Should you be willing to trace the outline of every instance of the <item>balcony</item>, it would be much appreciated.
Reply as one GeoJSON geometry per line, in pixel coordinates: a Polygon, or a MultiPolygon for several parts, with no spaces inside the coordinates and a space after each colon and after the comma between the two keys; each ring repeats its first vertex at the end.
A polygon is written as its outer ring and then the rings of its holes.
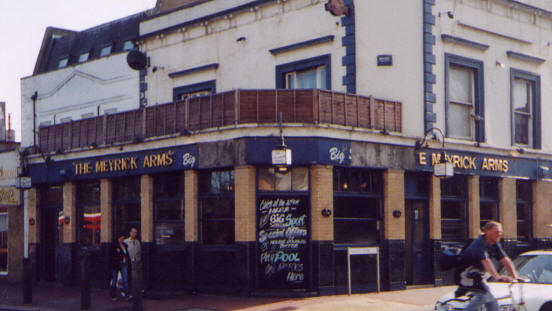
{"type": "Polygon", "coordinates": [[[193,98],[183,101],[158,105],[141,109],[43,127],[39,128],[39,146],[42,153],[67,151],[87,147],[137,142],[155,137],[193,132],[220,127],[235,126],[242,124],[274,124],[279,122],[280,112],[284,123],[319,124],[338,125],[355,128],[381,130],[392,132],[401,132],[402,116],[400,102],[316,89],[298,90],[276,89],[278,90],[236,90],[193,98]]]}

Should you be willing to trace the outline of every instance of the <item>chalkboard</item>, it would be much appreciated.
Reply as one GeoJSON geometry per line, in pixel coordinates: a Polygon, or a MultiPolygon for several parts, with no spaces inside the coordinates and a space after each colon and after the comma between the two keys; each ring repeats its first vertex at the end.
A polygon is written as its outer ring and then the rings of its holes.
{"type": "Polygon", "coordinates": [[[258,199],[257,211],[258,215],[258,237],[259,249],[258,263],[259,287],[269,289],[305,289],[308,283],[309,244],[308,219],[308,197],[263,196],[258,199]]]}

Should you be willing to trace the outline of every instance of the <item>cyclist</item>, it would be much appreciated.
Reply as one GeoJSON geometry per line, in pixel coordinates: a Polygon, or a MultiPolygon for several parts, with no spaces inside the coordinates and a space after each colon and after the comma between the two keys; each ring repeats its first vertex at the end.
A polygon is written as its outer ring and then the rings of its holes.
{"type": "Polygon", "coordinates": [[[486,311],[498,311],[499,307],[496,298],[492,295],[486,282],[485,272],[489,274],[495,281],[511,282],[515,279],[518,279],[518,274],[511,260],[505,253],[499,243],[499,241],[503,233],[502,226],[499,222],[488,221],[482,229],[484,233],[474,240],[462,253],[462,266],[457,272],[457,280],[460,286],[456,296],[461,296],[467,291],[473,292],[473,298],[464,310],[471,311],[479,310],[482,305],[486,305],[486,311]],[[490,258],[494,258],[502,263],[511,276],[503,275],[499,275],[490,258]]]}

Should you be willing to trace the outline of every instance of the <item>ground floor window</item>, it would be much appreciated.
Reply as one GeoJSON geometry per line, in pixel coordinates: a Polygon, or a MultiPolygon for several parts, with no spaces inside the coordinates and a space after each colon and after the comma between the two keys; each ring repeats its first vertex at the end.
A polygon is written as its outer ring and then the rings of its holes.
{"type": "Polygon", "coordinates": [[[380,231],[380,221],[382,218],[382,176],[381,171],[355,168],[334,168],[334,240],[336,244],[371,244],[375,245],[379,243],[380,231]]]}
{"type": "Polygon", "coordinates": [[[518,240],[527,241],[531,239],[533,235],[532,234],[533,229],[532,222],[532,184],[530,181],[526,181],[518,180],[516,183],[517,211],[517,234],[518,240]]]}
{"type": "Polygon", "coordinates": [[[199,192],[200,238],[203,245],[224,245],[233,244],[235,239],[234,220],[235,216],[234,207],[234,170],[209,170],[199,172],[199,192]]]}
{"type": "Polygon", "coordinates": [[[0,274],[4,274],[8,272],[8,215],[7,208],[3,207],[0,207],[0,274]]]}
{"type": "Polygon", "coordinates": [[[154,211],[155,233],[155,241],[157,245],[172,244],[185,241],[185,215],[184,192],[185,188],[184,183],[184,173],[180,171],[163,174],[155,175],[153,184],[154,188],[154,211]]]}
{"type": "Polygon", "coordinates": [[[100,184],[98,180],[94,182],[84,183],[77,184],[76,191],[76,202],[78,217],[78,240],[81,246],[85,246],[100,247],[101,214],[100,191],[100,184]]]}
{"type": "Polygon", "coordinates": [[[112,191],[112,202],[114,214],[114,233],[113,238],[116,239],[122,235],[129,236],[130,228],[136,228],[140,233],[141,220],[140,177],[130,177],[111,180],[113,184],[112,191]]]}
{"type": "Polygon", "coordinates": [[[451,178],[441,180],[441,220],[442,240],[445,242],[467,242],[467,190],[467,180],[465,176],[458,175],[451,178]]]}
{"type": "Polygon", "coordinates": [[[494,178],[480,177],[480,227],[482,228],[487,222],[492,221],[499,221],[499,207],[498,184],[498,179],[494,178]]]}

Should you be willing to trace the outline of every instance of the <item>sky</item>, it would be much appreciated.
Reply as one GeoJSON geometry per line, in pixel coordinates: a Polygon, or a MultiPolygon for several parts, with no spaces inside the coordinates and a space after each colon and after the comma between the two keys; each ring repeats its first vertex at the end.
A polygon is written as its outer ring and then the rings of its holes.
{"type": "Polygon", "coordinates": [[[16,130],[16,141],[21,141],[20,88],[20,79],[32,75],[35,64],[46,28],[50,26],[72,30],[79,31],[151,8],[155,6],[156,0],[0,0],[0,43],[1,47],[0,52],[0,102],[6,102],[6,115],[11,114],[11,127],[16,130]]]}

